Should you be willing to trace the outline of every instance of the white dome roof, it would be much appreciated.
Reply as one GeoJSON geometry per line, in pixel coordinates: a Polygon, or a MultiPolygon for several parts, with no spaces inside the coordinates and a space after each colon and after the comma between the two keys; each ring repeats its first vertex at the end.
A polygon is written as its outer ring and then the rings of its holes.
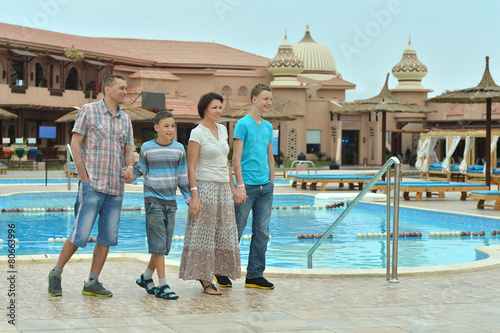
{"type": "Polygon", "coordinates": [[[302,40],[292,46],[296,56],[304,61],[304,70],[301,75],[304,77],[317,80],[328,80],[337,77],[341,77],[336,68],[336,62],[331,52],[324,46],[314,41],[311,36],[310,33],[309,25],[307,25],[305,34],[302,40]]]}

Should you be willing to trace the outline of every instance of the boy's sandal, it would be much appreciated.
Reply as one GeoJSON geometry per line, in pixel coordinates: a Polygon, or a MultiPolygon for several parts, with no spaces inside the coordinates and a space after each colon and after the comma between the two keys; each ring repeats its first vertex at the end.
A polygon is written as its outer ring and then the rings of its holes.
{"type": "Polygon", "coordinates": [[[148,284],[151,283],[153,283],[153,279],[144,279],[144,275],[142,273],[140,279],[137,279],[136,281],[137,285],[138,285],[146,290],[148,294],[156,294],[156,292],[158,288],[155,286],[151,287],[153,288],[148,288],[148,284]]]}
{"type": "Polygon", "coordinates": [[[155,287],[157,290],[155,296],[159,298],[168,299],[176,299],[179,297],[175,292],[171,291],[169,286],[168,284],[160,287],[155,287]]]}
{"type": "Polygon", "coordinates": [[[199,280],[199,281],[201,284],[203,288],[205,293],[209,295],[217,295],[219,296],[223,294],[219,294],[211,293],[207,292],[207,289],[210,288],[214,290],[214,291],[218,291],[218,290],[214,284],[212,283],[208,284],[210,285],[205,286],[203,285],[203,281],[199,280]]]}

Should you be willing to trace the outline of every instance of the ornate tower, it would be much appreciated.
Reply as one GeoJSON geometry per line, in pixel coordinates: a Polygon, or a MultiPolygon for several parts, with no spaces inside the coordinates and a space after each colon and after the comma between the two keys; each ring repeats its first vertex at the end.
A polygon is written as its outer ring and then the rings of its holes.
{"type": "Polygon", "coordinates": [[[268,62],[267,70],[274,75],[274,79],[271,83],[271,86],[296,86],[300,85],[297,79],[298,74],[302,72],[304,68],[304,62],[295,55],[292,47],[287,40],[286,29],[284,40],[279,47],[277,54],[273,59],[268,62]]]}
{"type": "Polygon", "coordinates": [[[399,85],[394,89],[409,89],[413,90],[424,89],[421,83],[422,78],[426,76],[428,71],[426,66],[418,60],[415,49],[411,46],[411,37],[410,35],[408,46],[404,52],[401,61],[393,67],[392,72],[394,76],[398,79],[399,85]]]}

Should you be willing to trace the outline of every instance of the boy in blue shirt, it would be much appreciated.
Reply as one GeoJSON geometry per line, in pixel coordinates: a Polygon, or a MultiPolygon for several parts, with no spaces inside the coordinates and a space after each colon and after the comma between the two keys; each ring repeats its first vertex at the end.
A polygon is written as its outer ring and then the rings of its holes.
{"type": "Polygon", "coordinates": [[[176,200],[176,191],[178,186],[188,206],[191,199],[187,170],[186,155],[184,145],[172,140],[175,133],[175,121],[172,113],[168,111],[161,111],[156,114],[154,121],[154,129],[158,134],[158,138],[144,143],[141,148],[138,164],[132,169],[124,169],[124,179],[128,184],[144,174],[144,195],[146,218],[146,229],[149,252],[151,256],[147,269],[136,282],[140,286],[146,289],[148,293],[164,299],[177,299],[178,297],[170,288],[166,281],[164,256],[169,255],[175,223],[175,215],[177,207],[176,200]],[[154,286],[152,276],[156,268],[159,280],[158,287],[154,286]]]}
{"type": "MultiPolygon", "coordinates": [[[[232,162],[237,183],[237,188],[235,192],[235,213],[239,239],[246,226],[250,211],[252,211],[252,233],[245,286],[249,288],[274,289],[274,285],[262,276],[265,269],[265,258],[269,236],[269,225],[273,200],[274,180],[274,162],[272,144],[274,137],[272,124],[262,118],[262,114],[269,111],[272,104],[272,92],[270,86],[263,84],[257,84],[251,91],[252,108],[248,114],[237,122],[233,136],[234,142],[232,162]]],[[[232,283],[228,277],[222,276],[215,276],[219,287],[231,287],[232,283]]]]}

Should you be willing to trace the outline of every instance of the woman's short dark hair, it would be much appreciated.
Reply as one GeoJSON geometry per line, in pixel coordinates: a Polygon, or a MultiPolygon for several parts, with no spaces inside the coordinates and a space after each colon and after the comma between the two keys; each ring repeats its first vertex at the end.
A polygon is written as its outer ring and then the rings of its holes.
{"type": "Polygon", "coordinates": [[[223,103],[223,98],[222,96],[218,94],[213,92],[209,92],[209,93],[203,95],[200,99],[197,108],[198,108],[198,112],[201,118],[203,119],[205,114],[205,111],[208,107],[211,102],[216,99],[223,103]]]}

